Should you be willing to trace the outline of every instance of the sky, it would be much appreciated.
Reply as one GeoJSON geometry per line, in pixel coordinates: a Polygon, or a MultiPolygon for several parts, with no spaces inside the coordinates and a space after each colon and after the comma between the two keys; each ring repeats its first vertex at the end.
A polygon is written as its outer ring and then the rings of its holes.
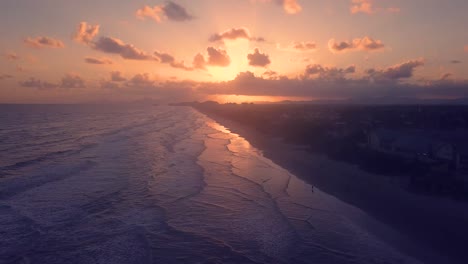
{"type": "Polygon", "coordinates": [[[468,0],[204,0],[176,0],[170,1],[148,0],[2,0],[0,6],[0,103],[73,103],[130,102],[144,100],[167,102],[202,100],[216,100],[224,102],[298,100],[359,100],[363,102],[386,98],[403,101],[409,99],[455,99],[468,97],[468,16],[468,0]]]}

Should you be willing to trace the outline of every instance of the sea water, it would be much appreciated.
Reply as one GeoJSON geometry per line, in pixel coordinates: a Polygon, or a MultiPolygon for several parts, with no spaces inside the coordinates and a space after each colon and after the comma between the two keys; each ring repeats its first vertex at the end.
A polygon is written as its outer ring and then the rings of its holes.
{"type": "Polygon", "coordinates": [[[332,197],[304,182],[266,158],[243,138],[189,107],[149,106],[109,106],[83,105],[58,106],[36,105],[10,106],[0,106],[0,263],[272,263],[419,263],[414,259],[405,255],[368,230],[365,223],[377,223],[363,212],[332,197]]]}

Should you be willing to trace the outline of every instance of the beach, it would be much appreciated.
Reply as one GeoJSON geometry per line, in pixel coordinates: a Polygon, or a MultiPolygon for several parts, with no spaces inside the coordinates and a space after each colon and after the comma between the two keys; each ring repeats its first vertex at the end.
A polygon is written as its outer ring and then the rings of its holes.
{"type": "Polygon", "coordinates": [[[383,176],[366,172],[354,165],[329,159],[324,155],[312,153],[302,146],[297,146],[284,143],[280,139],[267,136],[246,126],[217,115],[204,112],[210,117],[246,139],[254,146],[262,151],[263,155],[319,189],[349,204],[354,205],[401,234],[401,237],[392,237],[377,227],[374,231],[407,253],[411,253],[428,263],[465,263],[468,258],[468,254],[465,249],[468,242],[468,206],[465,202],[457,201],[451,199],[413,194],[395,184],[390,183],[388,179],[383,176]]]}

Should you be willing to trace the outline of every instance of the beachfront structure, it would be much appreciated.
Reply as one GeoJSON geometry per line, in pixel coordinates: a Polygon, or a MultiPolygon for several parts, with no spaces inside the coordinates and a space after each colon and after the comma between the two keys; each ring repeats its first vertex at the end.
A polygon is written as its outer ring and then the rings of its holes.
{"type": "Polygon", "coordinates": [[[413,159],[428,163],[440,161],[445,162],[453,162],[458,163],[458,154],[453,144],[428,136],[426,131],[395,130],[379,128],[371,131],[368,135],[368,146],[371,150],[396,156],[406,159],[413,159]]]}

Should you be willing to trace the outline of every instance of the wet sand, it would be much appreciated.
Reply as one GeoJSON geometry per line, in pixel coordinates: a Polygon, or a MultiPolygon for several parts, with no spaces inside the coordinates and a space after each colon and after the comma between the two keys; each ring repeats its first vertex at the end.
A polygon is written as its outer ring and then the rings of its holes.
{"type": "Polygon", "coordinates": [[[210,113],[204,113],[208,116],[229,129],[245,138],[255,147],[263,151],[263,155],[321,190],[349,204],[354,205],[398,232],[401,236],[389,236],[390,232],[369,225],[367,228],[400,250],[427,263],[468,263],[468,252],[465,247],[468,243],[468,204],[445,198],[425,196],[413,194],[391,183],[383,176],[366,172],[351,164],[332,160],[323,155],[311,153],[302,147],[286,144],[280,140],[265,135],[241,124],[210,113]]]}

